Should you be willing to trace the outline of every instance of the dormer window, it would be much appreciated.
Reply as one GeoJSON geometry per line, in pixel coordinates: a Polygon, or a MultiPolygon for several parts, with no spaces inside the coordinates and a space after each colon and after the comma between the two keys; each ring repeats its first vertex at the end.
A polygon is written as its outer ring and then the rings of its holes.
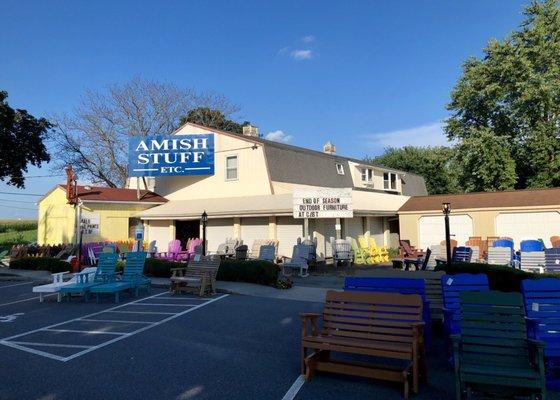
{"type": "Polygon", "coordinates": [[[336,169],[338,174],[340,175],[344,175],[344,166],[342,164],[336,163],[335,166],[336,164],[336,169]]]}
{"type": "Polygon", "coordinates": [[[384,178],[384,189],[387,190],[397,190],[397,173],[385,172],[383,176],[384,178]]]}
{"type": "Polygon", "coordinates": [[[362,182],[364,182],[371,183],[373,180],[373,169],[369,168],[361,168],[361,178],[362,182]]]}

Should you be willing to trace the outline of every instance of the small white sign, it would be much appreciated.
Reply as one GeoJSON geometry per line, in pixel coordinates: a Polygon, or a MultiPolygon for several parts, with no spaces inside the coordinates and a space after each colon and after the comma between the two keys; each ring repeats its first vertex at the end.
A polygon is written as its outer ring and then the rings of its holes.
{"type": "Polygon", "coordinates": [[[82,212],[81,219],[81,227],[82,235],[87,235],[96,236],[100,235],[100,218],[99,214],[95,213],[86,212],[82,212]]]}
{"type": "Polygon", "coordinates": [[[539,310],[539,303],[532,303],[532,311],[538,312],[539,310]]]}
{"type": "Polygon", "coordinates": [[[352,188],[317,188],[315,189],[295,189],[293,193],[293,218],[309,218],[313,219],[320,218],[353,218],[352,197],[352,188]]]}
{"type": "Polygon", "coordinates": [[[451,285],[453,283],[453,279],[452,278],[448,278],[448,280],[446,282],[447,285],[451,285]]]}

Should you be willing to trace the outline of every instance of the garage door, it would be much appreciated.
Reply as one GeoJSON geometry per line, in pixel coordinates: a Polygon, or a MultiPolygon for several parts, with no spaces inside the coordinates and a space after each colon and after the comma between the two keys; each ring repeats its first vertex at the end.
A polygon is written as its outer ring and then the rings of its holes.
{"type": "MultiPolygon", "coordinates": [[[[425,249],[434,245],[440,244],[445,238],[445,232],[444,217],[443,216],[425,216],[420,218],[418,223],[420,248],[425,249]]],[[[473,236],[473,222],[471,217],[467,215],[450,215],[450,228],[451,238],[457,241],[459,245],[464,245],[470,236],[473,236]]]]}
{"type": "Polygon", "coordinates": [[[363,218],[361,217],[356,217],[349,219],[343,219],[343,234],[345,237],[348,236],[355,238],[360,235],[364,235],[364,231],[363,218]]]}
{"type": "Polygon", "coordinates": [[[277,224],[276,237],[279,242],[278,255],[281,256],[291,257],[292,253],[293,245],[295,245],[298,237],[303,237],[303,224],[302,220],[298,219],[297,220],[291,217],[277,217],[277,224]]]}
{"type": "Polygon", "coordinates": [[[520,248],[520,240],[531,239],[543,239],[547,247],[551,246],[550,240],[550,236],[558,235],[560,231],[560,213],[556,212],[528,212],[526,213],[500,213],[496,218],[496,232],[498,236],[504,236],[513,238],[515,243],[515,248],[520,248]]]}
{"type": "Polygon", "coordinates": [[[211,252],[215,252],[220,244],[225,242],[226,238],[230,238],[233,237],[233,219],[209,219],[206,232],[208,247],[207,251],[211,252]]]}
{"type": "Polygon", "coordinates": [[[269,239],[268,226],[268,217],[262,218],[241,218],[241,238],[250,250],[255,239],[269,239]]]}

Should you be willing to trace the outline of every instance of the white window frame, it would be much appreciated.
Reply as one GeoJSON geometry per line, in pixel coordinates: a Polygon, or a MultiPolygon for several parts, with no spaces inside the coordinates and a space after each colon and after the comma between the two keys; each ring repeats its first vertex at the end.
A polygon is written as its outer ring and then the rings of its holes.
{"type": "Polygon", "coordinates": [[[361,177],[361,181],[365,183],[372,183],[374,174],[373,172],[373,168],[361,167],[360,170],[361,177]],[[367,179],[364,179],[364,175],[365,177],[367,179]],[[368,172],[369,170],[369,174],[368,172]]]}
{"type": "Polygon", "coordinates": [[[230,154],[225,156],[225,180],[228,181],[237,181],[239,178],[239,161],[238,154],[230,154]],[[233,158],[237,159],[236,160],[236,164],[235,168],[236,172],[236,177],[234,178],[228,178],[228,170],[232,170],[234,168],[228,168],[228,159],[232,159],[233,158]]]}
{"type": "Polygon", "coordinates": [[[338,163],[334,164],[336,165],[337,172],[339,175],[343,175],[345,174],[344,169],[344,168],[343,164],[338,163]]]}
{"type": "Polygon", "coordinates": [[[398,184],[397,182],[398,178],[398,174],[393,172],[384,172],[383,175],[383,184],[384,190],[397,191],[398,189],[398,184]],[[391,187],[392,177],[394,177],[394,187],[391,187]],[[387,179],[385,178],[387,175],[387,179]]]}

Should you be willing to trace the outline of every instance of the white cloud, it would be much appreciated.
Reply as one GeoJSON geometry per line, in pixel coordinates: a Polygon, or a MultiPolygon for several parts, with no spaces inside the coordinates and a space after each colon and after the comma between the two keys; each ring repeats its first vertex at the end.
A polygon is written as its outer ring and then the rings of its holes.
{"type": "Polygon", "coordinates": [[[289,53],[290,47],[286,46],[286,47],[281,48],[278,52],[279,55],[285,55],[289,53]]]}
{"type": "Polygon", "coordinates": [[[301,40],[303,43],[310,43],[315,41],[315,37],[312,35],[309,35],[302,37],[301,40]]]}
{"type": "Polygon", "coordinates": [[[298,60],[306,60],[311,59],[314,55],[315,54],[311,51],[313,50],[304,49],[306,50],[300,49],[296,49],[292,51],[291,51],[290,55],[293,59],[298,60]]]}
{"type": "Polygon", "coordinates": [[[369,140],[366,147],[373,148],[416,146],[443,146],[452,144],[444,134],[442,122],[435,122],[405,129],[386,132],[363,135],[363,137],[369,140]]]}
{"type": "Polygon", "coordinates": [[[294,136],[285,134],[282,130],[275,130],[277,131],[272,131],[268,133],[265,135],[265,139],[273,141],[286,143],[292,140],[294,136]]]}

